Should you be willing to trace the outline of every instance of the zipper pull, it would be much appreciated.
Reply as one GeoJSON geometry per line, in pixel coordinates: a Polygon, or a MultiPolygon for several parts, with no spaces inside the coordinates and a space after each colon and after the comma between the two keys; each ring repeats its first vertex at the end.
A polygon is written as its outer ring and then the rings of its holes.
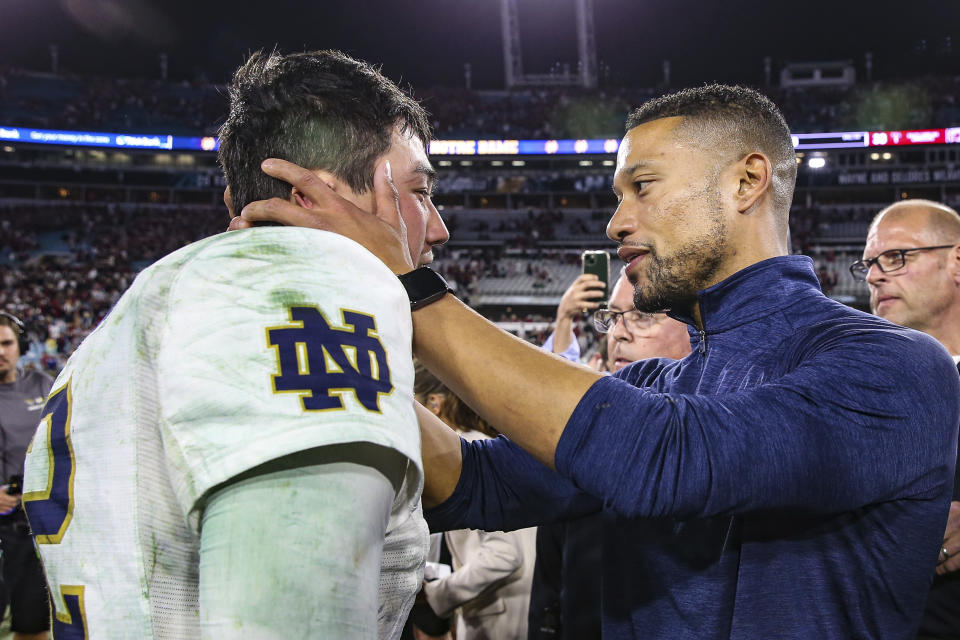
{"type": "Polygon", "coordinates": [[[701,329],[699,333],[700,342],[698,346],[698,350],[701,355],[705,355],[706,351],[706,340],[707,340],[705,331],[701,329]]]}

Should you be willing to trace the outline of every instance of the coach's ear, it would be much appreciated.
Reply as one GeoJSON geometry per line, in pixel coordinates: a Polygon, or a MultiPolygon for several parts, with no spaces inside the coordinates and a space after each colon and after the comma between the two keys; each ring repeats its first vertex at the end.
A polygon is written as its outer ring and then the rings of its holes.
{"type": "Polygon", "coordinates": [[[737,182],[735,196],[737,210],[742,214],[750,213],[762,198],[766,197],[772,183],[773,170],[770,160],[762,153],[755,152],[747,155],[734,166],[734,177],[737,182]]]}

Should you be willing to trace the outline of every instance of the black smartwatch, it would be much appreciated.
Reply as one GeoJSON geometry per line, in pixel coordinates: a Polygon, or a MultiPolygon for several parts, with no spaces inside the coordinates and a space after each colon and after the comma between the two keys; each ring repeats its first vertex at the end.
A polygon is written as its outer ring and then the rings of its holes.
{"type": "Polygon", "coordinates": [[[398,275],[399,280],[406,290],[410,301],[411,310],[416,310],[438,300],[448,293],[453,291],[443,277],[427,266],[422,266],[410,272],[398,275]]]}

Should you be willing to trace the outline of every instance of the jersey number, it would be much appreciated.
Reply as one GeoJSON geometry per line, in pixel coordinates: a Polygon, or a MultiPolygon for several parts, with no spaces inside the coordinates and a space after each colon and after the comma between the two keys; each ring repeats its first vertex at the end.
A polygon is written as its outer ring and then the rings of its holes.
{"type": "MultiPolygon", "coordinates": [[[[23,505],[38,544],[60,544],[71,522],[74,505],[74,486],[75,464],[70,432],[72,398],[70,380],[67,385],[54,393],[48,398],[41,415],[41,428],[45,429],[47,437],[48,477],[45,489],[41,491],[31,491],[23,495],[23,505]]],[[[53,635],[54,640],[82,640],[88,637],[84,612],[84,587],[76,585],[59,585],[59,591],[67,611],[57,611],[56,598],[51,598],[53,635]]]]}

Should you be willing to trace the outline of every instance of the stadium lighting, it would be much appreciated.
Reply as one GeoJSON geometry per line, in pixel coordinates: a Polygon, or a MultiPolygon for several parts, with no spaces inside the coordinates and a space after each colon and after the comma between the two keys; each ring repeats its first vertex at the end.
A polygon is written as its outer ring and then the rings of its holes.
{"type": "Polygon", "coordinates": [[[826,166],[826,159],[822,157],[814,157],[809,159],[807,163],[810,168],[815,169],[820,169],[826,166]]]}

